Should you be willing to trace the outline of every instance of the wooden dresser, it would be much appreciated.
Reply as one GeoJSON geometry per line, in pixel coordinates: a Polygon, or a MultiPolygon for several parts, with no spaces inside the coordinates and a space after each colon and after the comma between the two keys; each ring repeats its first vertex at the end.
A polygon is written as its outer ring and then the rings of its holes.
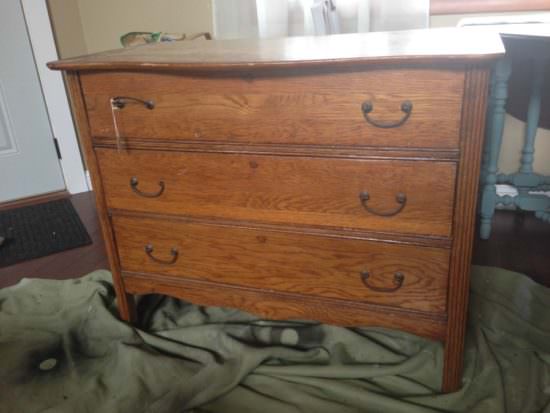
{"type": "Polygon", "coordinates": [[[453,29],[242,41],[182,42],[142,46],[51,63],[49,67],[66,71],[80,136],[91,175],[117,293],[121,317],[131,321],[135,314],[131,294],[164,293],[198,304],[237,307],[270,318],[312,319],[345,326],[377,326],[401,329],[445,343],[443,391],[452,391],[460,386],[471,254],[488,81],[492,62],[504,52],[498,35],[453,29]]]}

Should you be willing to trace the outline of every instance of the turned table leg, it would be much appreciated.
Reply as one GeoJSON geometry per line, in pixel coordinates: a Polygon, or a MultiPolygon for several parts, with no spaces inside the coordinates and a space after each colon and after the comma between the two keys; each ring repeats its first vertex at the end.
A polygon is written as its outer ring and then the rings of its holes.
{"type": "Polygon", "coordinates": [[[550,183],[550,177],[535,173],[533,168],[535,147],[535,140],[540,118],[545,62],[541,60],[535,60],[533,63],[533,70],[531,92],[527,110],[525,136],[524,144],[522,149],[521,162],[519,172],[507,175],[503,174],[497,175],[497,183],[511,184],[518,189],[518,195],[514,197],[510,196],[503,196],[498,198],[498,202],[507,205],[513,205],[522,210],[531,211],[535,211],[535,216],[547,222],[550,211],[550,199],[546,196],[538,194],[533,194],[532,191],[543,190],[547,190],[550,183]]]}
{"type": "Polygon", "coordinates": [[[483,190],[483,186],[486,181],[488,173],[488,163],[490,155],[491,141],[489,138],[492,134],[493,128],[492,129],[493,124],[492,120],[494,115],[494,104],[493,99],[496,82],[496,77],[494,74],[490,79],[489,90],[490,94],[487,100],[487,111],[486,118],[485,137],[481,168],[481,179],[480,181],[481,185],[480,189],[483,190]]]}
{"type": "Polygon", "coordinates": [[[543,84],[544,78],[544,66],[543,62],[535,62],[533,69],[533,80],[527,114],[527,121],[524,147],[523,147],[521,159],[520,173],[530,174],[534,172],[533,167],[535,147],[535,139],[540,117],[543,84]]]}
{"type": "Polygon", "coordinates": [[[486,149],[485,174],[483,185],[483,191],[481,195],[481,220],[480,235],[482,239],[489,239],[491,231],[492,221],[496,205],[497,197],[496,188],[498,164],[502,139],[506,111],[505,106],[508,94],[508,80],[511,74],[511,63],[509,59],[503,59],[498,62],[495,67],[493,89],[491,90],[490,103],[491,114],[490,125],[487,129],[490,134],[485,138],[488,140],[486,149]]]}

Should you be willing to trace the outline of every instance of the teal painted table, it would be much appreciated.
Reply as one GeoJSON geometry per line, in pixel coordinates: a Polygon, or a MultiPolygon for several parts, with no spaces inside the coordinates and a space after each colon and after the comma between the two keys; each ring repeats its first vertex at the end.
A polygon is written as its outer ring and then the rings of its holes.
{"type": "Polygon", "coordinates": [[[481,220],[480,237],[487,240],[490,236],[493,216],[497,204],[512,205],[519,209],[534,212],[536,217],[550,223],[550,197],[543,194],[534,194],[533,192],[550,190],[550,177],[535,173],[533,167],[535,151],[535,139],[540,117],[545,68],[550,62],[550,24],[523,24],[523,25],[498,26],[507,51],[506,57],[496,64],[491,84],[488,112],[485,148],[482,169],[481,220]],[[508,83],[512,70],[512,59],[520,59],[532,66],[532,75],[526,119],[526,127],[519,171],[512,174],[503,174],[498,172],[498,165],[506,112],[505,107],[508,96],[508,83]],[[497,184],[510,184],[518,190],[518,196],[498,196],[497,191],[497,184]]]}

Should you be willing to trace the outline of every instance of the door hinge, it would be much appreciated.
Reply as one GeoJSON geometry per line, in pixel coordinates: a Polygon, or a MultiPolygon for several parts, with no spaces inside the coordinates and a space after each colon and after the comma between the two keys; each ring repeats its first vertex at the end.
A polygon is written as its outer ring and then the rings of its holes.
{"type": "Polygon", "coordinates": [[[59,145],[58,140],[57,138],[53,138],[54,142],[54,145],[57,153],[58,159],[62,159],[61,153],[59,145]]]}

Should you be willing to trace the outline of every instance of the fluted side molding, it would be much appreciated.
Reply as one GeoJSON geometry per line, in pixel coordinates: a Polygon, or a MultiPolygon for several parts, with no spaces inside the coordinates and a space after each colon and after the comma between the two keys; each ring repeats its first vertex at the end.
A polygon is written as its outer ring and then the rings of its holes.
{"type": "Polygon", "coordinates": [[[461,154],[458,170],[456,190],[456,198],[453,227],[454,239],[451,255],[449,287],[450,294],[448,300],[448,319],[445,350],[444,370],[442,388],[444,392],[453,391],[460,387],[462,376],[463,350],[466,327],[472,250],[475,227],[477,195],[484,133],[488,83],[489,67],[473,66],[467,69],[465,84],[465,93],[461,127],[461,154]]]}

